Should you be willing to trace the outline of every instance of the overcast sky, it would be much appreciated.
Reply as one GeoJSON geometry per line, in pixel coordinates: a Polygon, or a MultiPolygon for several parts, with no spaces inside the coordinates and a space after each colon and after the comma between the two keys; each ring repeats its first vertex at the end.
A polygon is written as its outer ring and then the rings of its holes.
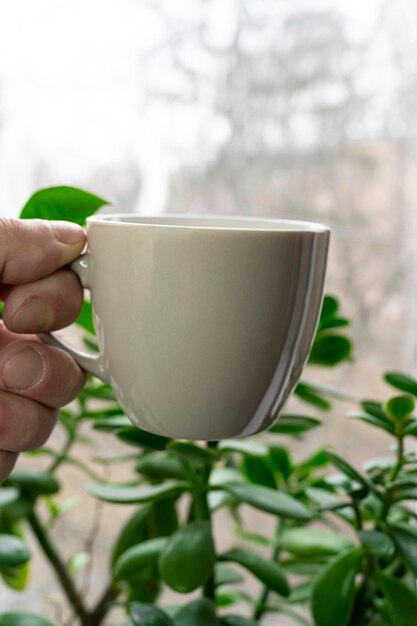
{"type": "MultiPolygon", "coordinates": [[[[140,113],[142,96],[138,60],[150,46],[157,46],[163,34],[160,20],[139,0],[3,0],[0,4],[0,107],[3,127],[0,132],[0,213],[15,214],[31,191],[34,169],[44,163],[51,167],[57,182],[70,182],[81,179],[100,164],[110,165],[126,158],[138,163],[144,174],[145,187],[138,210],[157,211],[162,210],[169,173],[182,161],[198,149],[208,112],[196,106],[192,111],[176,107],[175,115],[169,110],[156,107],[145,116],[140,113]]],[[[359,38],[364,37],[375,22],[382,0],[315,0],[307,4],[315,9],[336,8],[348,16],[351,34],[359,38]]],[[[216,5],[214,34],[220,39],[228,37],[233,26],[233,0],[219,0],[216,5]]],[[[199,5],[195,0],[169,0],[170,9],[181,15],[192,15],[199,5]]],[[[172,78],[162,62],[153,69],[160,84],[172,78]]],[[[223,133],[221,123],[210,134],[223,133]]],[[[306,5],[305,0],[296,0],[291,6],[306,5]]]]}

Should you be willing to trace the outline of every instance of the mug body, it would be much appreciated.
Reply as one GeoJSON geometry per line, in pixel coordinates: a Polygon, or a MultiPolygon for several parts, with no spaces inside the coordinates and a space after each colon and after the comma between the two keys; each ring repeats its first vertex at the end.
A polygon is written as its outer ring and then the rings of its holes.
{"type": "Polygon", "coordinates": [[[97,338],[103,363],[120,403],[133,423],[149,431],[177,438],[211,440],[250,435],[266,429],[272,424],[299,378],[313,341],[322,301],[329,237],[329,229],[312,223],[267,219],[221,217],[104,215],[87,218],[89,280],[97,338]]]}

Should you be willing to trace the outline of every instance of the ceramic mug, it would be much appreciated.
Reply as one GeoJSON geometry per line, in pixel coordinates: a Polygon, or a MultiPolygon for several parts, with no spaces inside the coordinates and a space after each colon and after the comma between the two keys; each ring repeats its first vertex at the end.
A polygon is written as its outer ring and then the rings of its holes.
{"type": "Polygon", "coordinates": [[[74,350],[52,335],[41,335],[44,340],[66,350],[82,368],[112,385],[119,401],[132,423],[148,431],[177,438],[211,440],[251,435],[266,429],[276,420],[285,402],[299,379],[313,341],[321,307],[330,231],[325,226],[309,222],[235,217],[171,215],[151,217],[114,214],[87,218],[88,251],[70,265],[84,287],[90,289],[94,320],[100,354],[96,356],[74,350]]]}

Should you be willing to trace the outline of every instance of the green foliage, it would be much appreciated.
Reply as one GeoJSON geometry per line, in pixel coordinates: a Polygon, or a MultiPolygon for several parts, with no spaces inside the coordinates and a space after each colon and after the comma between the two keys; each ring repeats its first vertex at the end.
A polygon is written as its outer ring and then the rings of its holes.
{"type": "Polygon", "coordinates": [[[415,618],[417,614],[417,599],[415,591],[412,591],[396,578],[383,574],[379,573],[374,576],[377,583],[384,595],[387,603],[387,612],[391,620],[392,626],[409,626],[415,622],[415,618]]]}
{"type": "Polygon", "coordinates": [[[5,485],[11,485],[19,488],[21,493],[33,496],[54,494],[58,492],[60,488],[59,482],[57,480],[51,473],[39,470],[18,468],[14,470],[5,483],[5,485]]]}
{"type": "Polygon", "coordinates": [[[203,599],[195,600],[181,609],[175,616],[175,626],[220,626],[220,623],[216,615],[214,604],[204,597],[203,599]]]}
{"type": "Polygon", "coordinates": [[[63,220],[74,222],[83,226],[87,217],[94,214],[99,208],[110,203],[88,192],[79,189],[63,186],[43,189],[33,194],[20,213],[20,218],[25,219],[32,219],[63,220]]]}
{"type": "Polygon", "coordinates": [[[210,524],[208,520],[197,520],[190,522],[187,526],[176,531],[171,537],[160,554],[159,565],[161,576],[167,585],[176,591],[183,593],[188,593],[205,584],[209,577],[212,576],[216,559],[210,524]]]}
{"type": "Polygon", "coordinates": [[[22,612],[10,612],[6,613],[0,614],[0,626],[53,626],[53,624],[45,619],[36,615],[30,613],[22,612]]]}
{"type": "Polygon", "coordinates": [[[353,608],[354,592],[354,585],[355,577],[359,570],[360,563],[362,558],[362,549],[354,548],[342,554],[327,565],[316,580],[313,591],[312,600],[312,610],[316,626],[333,626],[336,624],[343,626],[347,624],[353,608]]]}
{"type": "MultiPolygon", "coordinates": [[[[61,411],[59,424],[65,443],[59,448],[45,447],[42,452],[43,469],[16,469],[0,489],[0,579],[18,592],[30,582],[30,557],[26,534],[29,527],[57,575],[78,626],[101,626],[115,606],[124,609],[129,626],[263,626],[265,614],[274,613],[277,625],[284,615],[305,626],[410,626],[416,620],[417,530],[415,513],[411,505],[417,498],[416,415],[417,380],[403,373],[389,372],[383,378],[395,392],[386,402],[365,398],[348,415],[373,429],[378,428],[390,440],[392,453],[388,458],[370,459],[359,468],[323,443],[303,459],[293,452],[292,441],[322,427],[317,411],[331,411],[333,399],[345,400],[349,395],[340,390],[328,390],[303,378],[294,391],[297,399],[313,410],[282,414],[266,435],[211,443],[179,441],[134,428],[124,414],[111,387],[90,377],[74,405],[61,411]],[[108,590],[94,607],[88,607],[73,578],[88,574],[89,553],[83,547],[66,559],[50,533],[50,527],[73,506],[63,499],[57,473],[66,462],[89,477],[89,495],[105,503],[102,514],[111,516],[113,507],[130,505],[131,513],[122,528],[114,528],[114,543],[109,545],[108,590]],[[93,446],[91,464],[79,458],[74,444],[94,445],[83,429],[86,422],[127,450],[115,456],[99,456],[93,446]],[[218,544],[227,516],[231,521],[239,546],[224,551],[218,544]],[[195,592],[192,600],[186,597],[178,606],[165,606],[163,590],[167,587],[184,594],[195,592]],[[246,507],[257,510],[260,522],[256,529],[245,527],[246,507]],[[259,594],[248,593],[241,583],[253,576],[261,586],[259,594]],[[123,485],[112,482],[98,470],[111,468],[123,485]],[[276,529],[269,533],[271,520],[276,529]]],[[[349,320],[341,313],[338,298],[326,295],[309,361],[314,368],[332,367],[351,360],[353,350],[349,334],[349,320]]],[[[82,224],[106,202],[81,190],[55,188],[35,193],[22,212],[24,218],[67,219],[82,224]]],[[[46,619],[27,613],[5,613],[0,616],[0,626],[52,626],[46,619]]],[[[77,324],[86,331],[85,344],[96,350],[91,304],[85,303],[77,324]]]]}
{"type": "Polygon", "coordinates": [[[175,626],[174,622],[167,614],[157,607],[147,604],[133,603],[129,609],[129,614],[132,621],[135,626],[175,626]]]}
{"type": "Polygon", "coordinates": [[[16,536],[7,534],[0,534],[0,570],[18,566],[27,562],[30,557],[30,551],[26,544],[16,536]]]}
{"type": "Polygon", "coordinates": [[[115,578],[121,580],[127,580],[131,579],[145,566],[157,561],[161,553],[167,544],[168,539],[164,537],[157,537],[159,538],[149,539],[136,544],[122,553],[120,557],[116,561],[113,570],[115,578]]]}
{"type": "Polygon", "coordinates": [[[234,562],[245,568],[249,571],[270,589],[283,596],[288,596],[290,592],[290,588],[285,574],[283,570],[278,564],[263,558],[258,555],[246,550],[236,548],[223,553],[220,557],[222,560],[234,562]]]}

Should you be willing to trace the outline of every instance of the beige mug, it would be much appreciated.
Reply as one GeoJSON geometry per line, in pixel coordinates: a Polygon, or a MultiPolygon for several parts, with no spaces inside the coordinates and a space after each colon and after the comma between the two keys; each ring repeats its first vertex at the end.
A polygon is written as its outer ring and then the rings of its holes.
{"type": "Polygon", "coordinates": [[[100,356],[74,350],[52,335],[41,335],[44,340],[66,350],[82,368],[112,385],[119,401],[132,423],[148,431],[176,438],[211,440],[247,436],[265,430],[274,422],[300,377],[314,338],[322,302],[330,231],[326,226],[309,222],[235,217],[170,215],[151,217],[114,214],[87,218],[88,251],[71,265],[84,287],[90,290],[100,356]]]}

